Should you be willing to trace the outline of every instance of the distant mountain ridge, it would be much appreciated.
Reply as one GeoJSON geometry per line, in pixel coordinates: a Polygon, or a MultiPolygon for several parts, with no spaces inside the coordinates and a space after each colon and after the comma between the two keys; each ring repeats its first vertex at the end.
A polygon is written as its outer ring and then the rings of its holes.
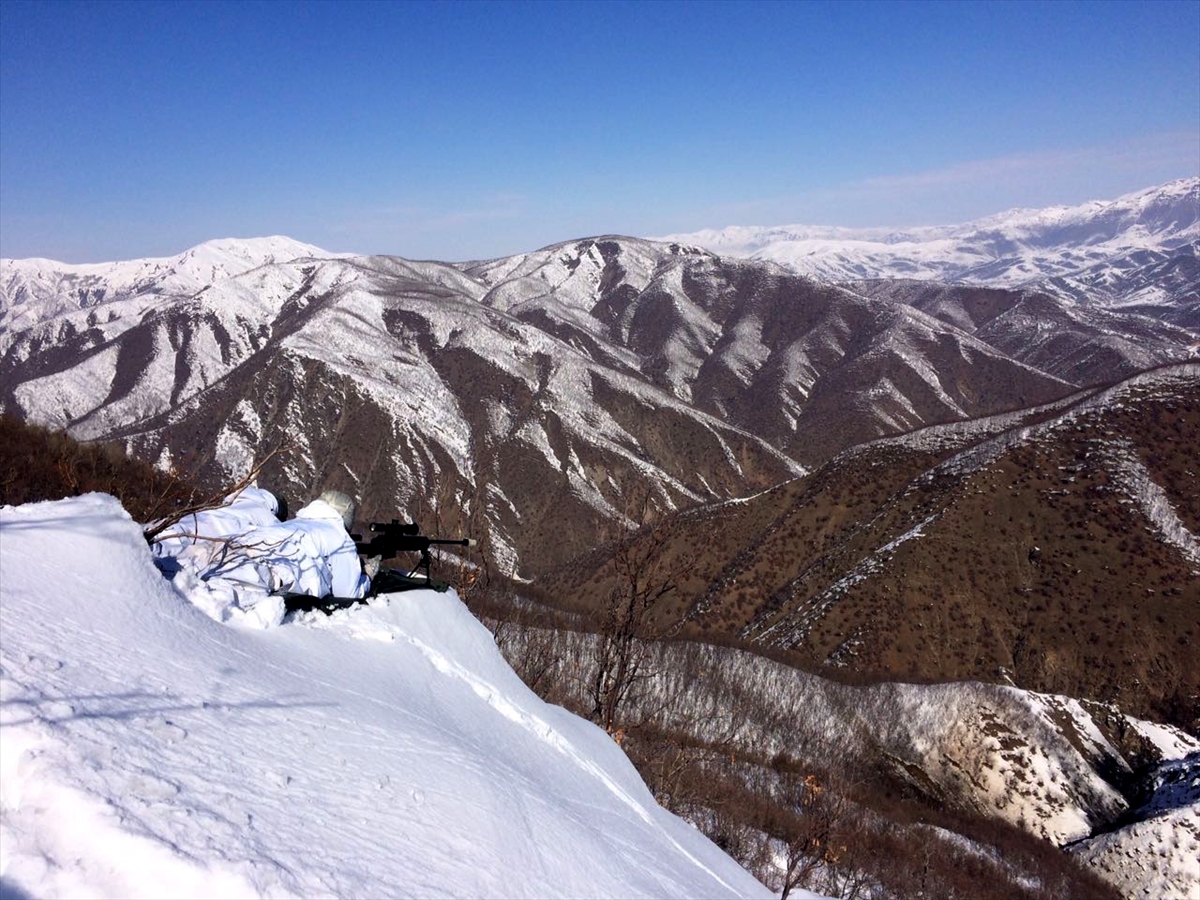
{"type": "Polygon", "coordinates": [[[190,295],[219,280],[236,276],[263,265],[308,257],[336,258],[340,255],[282,236],[260,238],[210,240],[171,257],[91,264],[73,264],[38,258],[0,260],[0,330],[12,331],[49,316],[136,297],[190,295]]]}
{"type": "Polygon", "coordinates": [[[76,266],[41,260],[0,260],[0,407],[84,439],[117,439],[146,460],[197,467],[199,476],[223,481],[275,444],[296,444],[296,452],[265,474],[294,495],[334,486],[362,498],[365,517],[392,515],[420,497],[476,520],[506,569],[533,575],[574,556],[643,507],[663,511],[750,494],[805,471],[856,444],[930,424],[959,421],[1051,401],[1074,390],[1186,357],[1195,332],[1153,318],[1079,306],[1051,294],[912,282],[822,284],[767,261],[732,259],[686,245],[607,236],[565,242],[504,259],[455,264],[330,253],[286,238],[213,241],[167,259],[76,266]]]}
{"type": "Polygon", "coordinates": [[[834,282],[869,279],[904,278],[1012,288],[1033,286],[1071,300],[1105,306],[1138,305],[1170,308],[1200,305],[1200,271],[1194,263],[1200,241],[1200,178],[1187,178],[1124,195],[1114,200],[1038,209],[1016,209],[958,225],[895,229],[804,226],[753,227],[739,226],[666,236],[661,239],[693,244],[727,255],[776,262],[797,273],[834,282]],[[1147,290],[1145,273],[1159,269],[1153,290],[1147,290]]]}

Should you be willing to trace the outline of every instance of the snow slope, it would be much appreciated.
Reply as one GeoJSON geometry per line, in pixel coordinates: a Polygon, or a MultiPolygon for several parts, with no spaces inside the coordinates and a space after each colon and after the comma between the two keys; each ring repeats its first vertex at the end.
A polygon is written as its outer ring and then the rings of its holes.
{"type": "Polygon", "coordinates": [[[6,896],[438,896],[671,897],[766,896],[767,891],[688,824],[659,808],[618,747],[596,727],[535,698],[501,659],[490,636],[454,596],[415,591],[334,615],[308,614],[265,632],[221,626],[185,601],[155,570],[138,528],[110,496],[92,496],[0,509],[0,785],[0,888],[6,896]]]}
{"type": "Polygon", "coordinates": [[[1131,814],[1132,821],[1120,828],[1074,844],[1069,849],[1128,897],[1200,897],[1200,751],[1193,746],[1191,753],[1180,759],[1169,759],[1156,769],[1149,780],[1146,802],[1131,814]]]}

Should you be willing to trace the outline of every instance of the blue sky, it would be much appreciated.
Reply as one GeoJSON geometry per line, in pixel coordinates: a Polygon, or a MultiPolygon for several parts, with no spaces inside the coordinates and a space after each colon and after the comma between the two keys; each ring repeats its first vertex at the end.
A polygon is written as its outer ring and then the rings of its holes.
{"type": "Polygon", "coordinates": [[[214,237],[284,234],[331,249],[453,260],[509,254],[592,233],[651,235],[736,224],[910,225],[961,221],[1013,207],[1082,202],[1200,173],[1200,2],[1036,3],[299,3],[36,3],[0,2],[0,254],[80,262],[171,254],[214,237]]]}

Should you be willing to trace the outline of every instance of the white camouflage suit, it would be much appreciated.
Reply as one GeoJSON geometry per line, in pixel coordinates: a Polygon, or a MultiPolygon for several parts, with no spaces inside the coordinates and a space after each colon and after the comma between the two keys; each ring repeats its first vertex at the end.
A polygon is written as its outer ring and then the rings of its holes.
{"type": "Polygon", "coordinates": [[[187,517],[165,534],[151,549],[162,569],[175,569],[173,581],[181,593],[215,619],[266,628],[281,621],[285,611],[281,592],[352,598],[365,597],[371,580],[363,573],[354,544],[343,523],[342,514],[324,500],[316,499],[300,510],[294,519],[282,523],[275,519],[276,499],[267,490],[248,488],[226,499],[226,505],[187,517]]]}

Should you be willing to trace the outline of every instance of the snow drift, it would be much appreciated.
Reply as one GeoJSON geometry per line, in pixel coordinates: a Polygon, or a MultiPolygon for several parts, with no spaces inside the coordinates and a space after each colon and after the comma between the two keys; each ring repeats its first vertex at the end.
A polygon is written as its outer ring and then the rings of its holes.
{"type": "Polygon", "coordinates": [[[113,498],[97,495],[0,509],[0,730],[0,886],[6,896],[570,896],[766,896],[767,890],[692,827],[658,807],[619,748],[599,729],[534,697],[503,662],[490,636],[453,595],[411,591],[333,615],[307,614],[265,632],[222,626],[185,601],[155,570],[139,530],[113,498]]]}

